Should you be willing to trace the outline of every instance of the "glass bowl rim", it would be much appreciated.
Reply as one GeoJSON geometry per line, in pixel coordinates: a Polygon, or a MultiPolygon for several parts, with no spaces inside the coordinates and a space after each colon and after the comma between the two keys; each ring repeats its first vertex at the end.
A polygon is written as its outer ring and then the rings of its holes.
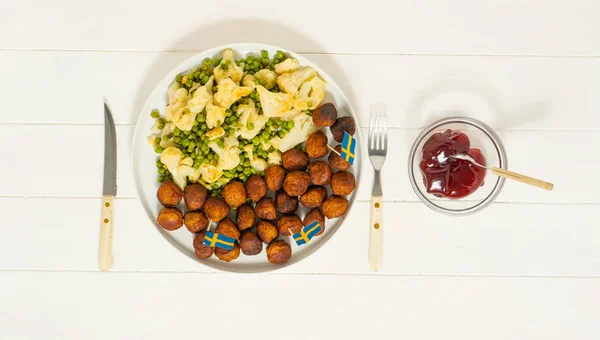
{"type": "Polygon", "coordinates": [[[479,130],[489,138],[495,147],[499,161],[498,168],[507,169],[507,158],[506,151],[499,136],[490,126],[474,118],[462,117],[450,117],[437,120],[426,126],[420,134],[415,139],[409,153],[408,162],[408,173],[412,188],[421,201],[431,209],[444,214],[454,216],[466,216],[482,210],[494,201],[503,188],[506,179],[499,176],[492,191],[484,199],[473,205],[462,209],[452,209],[440,206],[428,198],[423,191],[419,188],[414,171],[414,160],[417,154],[417,149],[426,136],[427,136],[436,129],[442,126],[450,124],[465,124],[473,127],[479,130]]]}

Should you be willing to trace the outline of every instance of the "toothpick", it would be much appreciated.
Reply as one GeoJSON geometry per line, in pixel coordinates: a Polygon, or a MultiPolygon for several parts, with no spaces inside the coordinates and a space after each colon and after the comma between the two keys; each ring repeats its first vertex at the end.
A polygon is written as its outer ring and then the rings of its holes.
{"type": "Polygon", "coordinates": [[[341,154],[339,152],[329,145],[326,146],[330,149],[330,150],[336,154],[341,157],[341,154]]]}

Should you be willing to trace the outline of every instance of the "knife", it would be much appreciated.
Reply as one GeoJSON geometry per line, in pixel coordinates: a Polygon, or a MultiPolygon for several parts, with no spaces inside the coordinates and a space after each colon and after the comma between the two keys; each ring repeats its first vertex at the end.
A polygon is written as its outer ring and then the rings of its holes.
{"type": "Polygon", "coordinates": [[[114,121],[110,110],[105,101],[104,106],[105,129],[104,162],[104,168],[103,191],[101,223],[99,251],[98,263],[99,267],[102,271],[107,271],[113,266],[113,256],[112,251],[114,227],[113,226],[113,201],[117,193],[116,170],[117,163],[116,136],[114,121]]]}

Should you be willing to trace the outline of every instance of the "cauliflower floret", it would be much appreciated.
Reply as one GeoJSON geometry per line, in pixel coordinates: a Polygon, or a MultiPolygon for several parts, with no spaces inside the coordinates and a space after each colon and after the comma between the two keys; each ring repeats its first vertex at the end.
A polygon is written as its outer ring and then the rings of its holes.
{"type": "Polygon", "coordinates": [[[206,106],[206,123],[209,129],[219,126],[225,121],[226,115],[226,109],[222,107],[215,105],[211,99],[206,106]]]}
{"type": "MultiPolygon", "coordinates": [[[[186,107],[188,99],[188,91],[184,88],[177,88],[173,93],[169,93],[169,104],[165,110],[165,115],[166,121],[173,121],[181,116],[182,110],[186,107]]],[[[175,88],[170,88],[169,91],[171,91],[175,88]]]]}
{"type": "Polygon", "coordinates": [[[282,92],[294,94],[297,92],[301,84],[311,79],[316,76],[316,72],[314,68],[310,67],[302,67],[290,73],[286,73],[281,75],[277,78],[277,83],[282,92]]]}
{"type": "Polygon", "coordinates": [[[280,152],[276,150],[274,150],[268,154],[268,162],[270,165],[281,164],[282,161],[280,152]]]}
{"type": "Polygon", "coordinates": [[[242,85],[245,86],[250,87],[254,90],[256,86],[255,80],[254,76],[250,74],[246,74],[243,78],[242,81],[242,85]]]}
{"type": "Polygon", "coordinates": [[[177,82],[174,82],[169,86],[168,91],[168,97],[169,103],[175,102],[174,101],[174,97],[176,92],[181,86],[181,84],[177,82]]]}
{"type": "Polygon", "coordinates": [[[263,110],[264,115],[267,117],[278,117],[290,110],[292,105],[293,97],[291,94],[281,93],[272,93],[262,86],[258,85],[256,88],[260,98],[260,102],[263,110]]]}
{"type": "Polygon", "coordinates": [[[284,152],[293,148],[298,144],[303,142],[307,140],[308,136],[318,129],[313,123],[312,117],[311,117],[304,113],[302,113],[294,118],[294,127],[282,138],[278,137],[274,137],[271,141],[272,146],[282,152],[284,152]]]}
{"type": "Polygon", "coordinates": [[[254,78],[261,81],[263,86],[269,90],[270,90],[275,86],[277,78],[277,74],[274,72],[270,70],[267,69],[263,69],[254,74],[254,78]]]}
{"type": "Polygon", "coordinates": [[[289,58],[284,61],[275,65],[274,67],[275,71],[277,74],[281,74],[294,71],[300,67],[300,65],[297,59],[293,58],[289,58]]]}
{"type": "Polygon", "coordinates": [[[224,135],[225,134],[225,130],[221,127],[217,127],[213,129],[207,132],[206,131],[206,136],[209,140],[213,140],[218,138],[224,135]]]}
{"type": "Polygon", "coordinates": [[[258,133],[264,126],[267,122],[269,118],[264,115],[259,115],[254,102],[250,98],[247,104],[243,104],[238,106],[238,110],[237,112],[241,114],[238,125],[239,129],[237,132],[237,135],[245,139],[249,140],[255,137],[258,133]]]}
{"type": "Polygon", "coordinates": [[[241,80],[243,75],[243,68],[237,65],[234,58],[232,49],[226,49],[223,53],[223,57],[221,63],[213,71],[216,81],[220,85],[221,81],[227,78],[229,78],[238,85],[241,80]]]}
{"type": "Polygon", "coordinates": [[[205,185],[204,183],[212,183],[216,181],[221,177],[223,173],[222,170],[221,170],[214,166],[210,164],[202,164],[199,169],[199,173],[201,174],[201,179],[198,181],[200,182],[208,188],[210,189],[210,186],[205,185]]]}
{"type": "Polygon", "coordinates": [[[178,148],[174,147],[167,147],[161,154],[160,158],[161,162],[167,166],[167,168],[173,177],[174,182],[183,190],[187,184],[187,177],[198,178],[199,174],[198,170],[191,167],[193,163],[192,159],[188,157],[184,159],[183,154],[178,148]]]}
{"type": "Polygon", "coordinates": [[[262,172],[266,169],[268,165],[266,161],[260,158],[255,158],[253,155],[253,149],[252,145],[249,144],[244,147],[244,150],[247,154],[249,161],[250,159],[250,164],[254,170],[258,173],[262,172]]]}
{"type": "Polygon", "coordinates": [[[148,139],[148,143],[153,147],[151,148],[156,148],[158,142],[158,138],[157,136],[153,134],[148,139]]]}
{"type": "Polygon", "coordinates": [[[219,84],[218,90],[214,97],[214,103],[226,109],[227,109],[234,103],[239,99],[250,94],[254,89],[251,87],[243,86],[239,86],[230,79],[223,79],[219,84]]]}
{"type": "Polygon", "coordinates": [[[192,99],[189,100],[187,105],[191,113],[196,114],[201,112],[205,107],[212,97],[213,93],[212,91],[213,85],[213,76],[211,76],[205,85],[198,88],[194,93],[192,99]]]}
{"type": "Polygon", "coordinates": [[[309,81],[302,84],[299,91],[296,96],[293,105],[295,109],[303,110],[312,109],[318,107],[320,103],[324,98],[325,94],[325,87],[326,83],[318,77],[315,77],[309,81]]]}
{"type": "MultiPolygon", "coordinates": [[[[166,123],[163,129],[161,137],[167,136],[173,132],[175,128],[175,124],[171,123],[166,123]]],[[[177,144],[172,140],[166,140],[162,138],[160,140],[160,146],[164,148],[171,147],[169,146],[174,146],[177,144]]]]}
{"type": "Polygon", "coordinates": [[[239,143],[235,136],[231,136],[224,139],[223,148],[219,147],[216,142],[210,142],[208,145],[219,157],[217,168],[224,170],[229,170],[235,168],[240,162],[240,156],[239,158],[240,151],[238,147],[239,143]]]}

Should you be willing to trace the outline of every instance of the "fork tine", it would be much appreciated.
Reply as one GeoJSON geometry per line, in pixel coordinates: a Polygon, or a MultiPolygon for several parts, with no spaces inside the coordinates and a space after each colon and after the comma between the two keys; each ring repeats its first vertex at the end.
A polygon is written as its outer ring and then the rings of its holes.
{"type": "Polygon", "coordinates": [[[374,125],[375,117],[373,113],[373,111],[370,118],[369,131],[368,141],[369,149],[373,149],[374,147],[374,125]]]}
{"type": "Polygon", "coordinates": [[[382,122],[381,127],[382,125],[382,150],[386,150],[387,144],[387,120],[386,113],[383,113],[382,117],[381,118],[382,122]]]}

